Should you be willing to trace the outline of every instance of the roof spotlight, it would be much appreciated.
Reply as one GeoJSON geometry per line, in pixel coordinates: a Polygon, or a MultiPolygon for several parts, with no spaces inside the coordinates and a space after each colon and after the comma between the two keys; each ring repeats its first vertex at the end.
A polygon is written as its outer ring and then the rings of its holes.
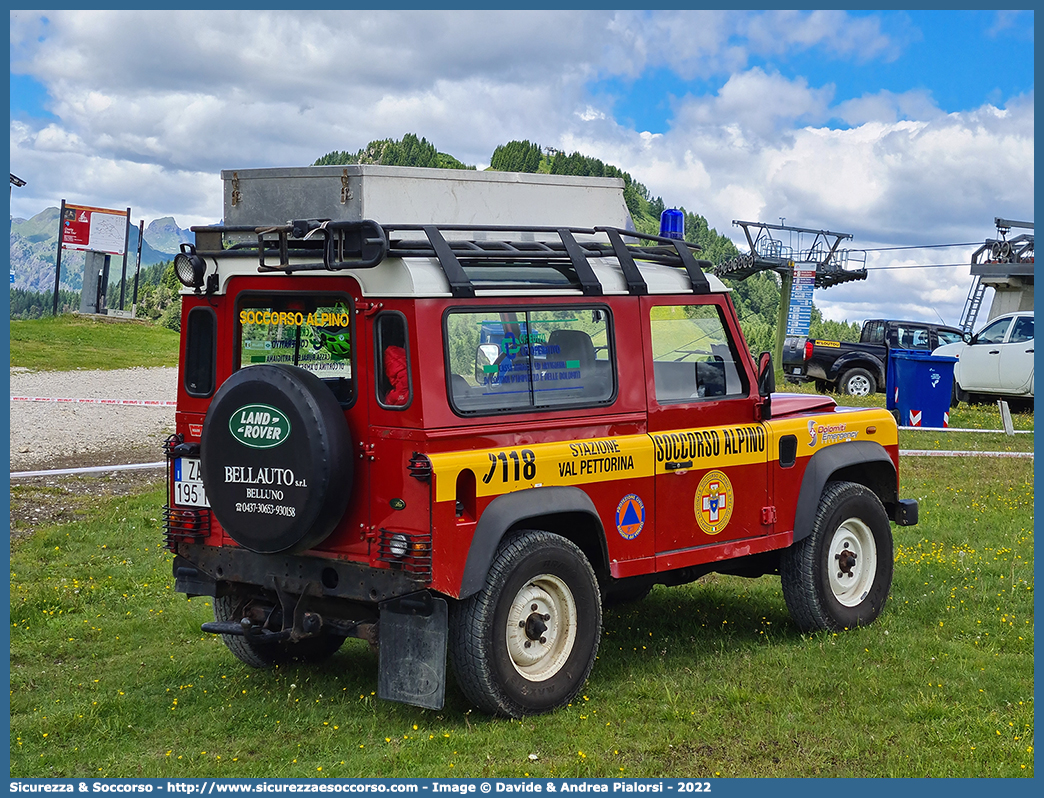
{"type": "Polygon", "coordinates": [[[204,283],[204,276],[206,269],[206,264],[202,257],[196,254],[194,246],[189,243],[183,243],[180,248],[181,252],[174,258],[174,268],[177,279],[187,287],[194,288],[197,294],[204,283]]]}

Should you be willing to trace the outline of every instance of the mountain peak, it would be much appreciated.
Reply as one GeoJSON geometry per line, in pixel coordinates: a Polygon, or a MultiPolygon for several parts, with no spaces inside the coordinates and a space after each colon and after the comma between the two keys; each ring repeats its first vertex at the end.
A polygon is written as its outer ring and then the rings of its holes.
{"type": "Polygon", "coordinates": [[[146,226],[144,234],[145,241],[155,249],[161,252],[175,253],[179,251],[181,243],[193,241],[193,235],[190,231],[180,228],[173,217],[167,216],[153,220],[146,226]]]}

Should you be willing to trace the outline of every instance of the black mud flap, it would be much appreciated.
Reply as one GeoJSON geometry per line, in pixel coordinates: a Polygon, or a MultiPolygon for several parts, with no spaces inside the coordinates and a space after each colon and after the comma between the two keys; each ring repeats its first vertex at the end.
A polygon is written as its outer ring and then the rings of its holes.
{"type": "Polygon", "coordinates": [[[448,606],[446,600],[423,591],[380,603],[378,696],[383,699],[395,701],[430,709],[441,709],[444,703],[446,674],[446,661],[448,634],[448,606]]]}
{"type": "Polygon", "coordinates": [[[899,499],[894,521],[901,526],[912,526],[918,524],[919,507],[917,500],[911,499],[899,499]]]}

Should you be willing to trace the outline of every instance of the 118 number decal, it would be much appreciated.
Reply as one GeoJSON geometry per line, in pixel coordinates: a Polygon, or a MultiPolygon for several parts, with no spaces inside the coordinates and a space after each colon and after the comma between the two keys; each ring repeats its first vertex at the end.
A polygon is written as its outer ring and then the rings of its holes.
{"type": "Polygon", "coordinates": [[[493,480],[500,465],[501,478],[502,482],[525,480],[533,480],[536,475],[536,468],[535,455],[531,450],[523,449],[520,456],[519,452],[513,450],[508,452],[488,453],[488,457],[490,461],[490,467],[488,473],[483,476],[483,483],[488,484],[493,480]]]}

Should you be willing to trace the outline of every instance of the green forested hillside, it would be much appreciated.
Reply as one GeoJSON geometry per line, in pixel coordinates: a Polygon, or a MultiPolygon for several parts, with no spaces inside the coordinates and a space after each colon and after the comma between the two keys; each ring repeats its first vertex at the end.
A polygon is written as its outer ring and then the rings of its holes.
{"type": "Polygon", "coordinates": [[[419,138],[414,134],[406,134],[402,140],[385,139],[372,141],[364,148],[352,153],[345,151],[334,151],[320,157],[311,165],[316,166],[329,165],[366,164],[474,170],[475,166],[468,166],[451,156],[440,152],[424,138],[419,138]]]}

